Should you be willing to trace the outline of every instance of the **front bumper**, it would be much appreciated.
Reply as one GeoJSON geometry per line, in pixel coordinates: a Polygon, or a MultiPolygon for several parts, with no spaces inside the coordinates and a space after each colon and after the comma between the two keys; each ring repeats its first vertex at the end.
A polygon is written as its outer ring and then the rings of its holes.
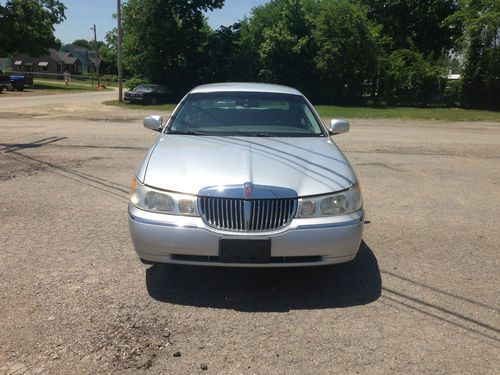
{"type": "Polygon", "coordinates": [[[279,267],[323,265],[348,262],[356,256],[362,237],[364,221],[364,211],[360,210],[350,215],[327,218],[307,219],[295,219],[285,228],[276,231],[236,233],[217,230],[206,225],[200,217],[188,217],[158,214],[141,210],[129,204],[129,227],[135,250],[140,258],[155,262],[198,265],[246,267],[279,267]],[[224,263],[219,261],[219,240],[224,239],[271,239],[271,263],[224,263]]]}
{"type": "Polygon", "coordinates": [[[124,96],[124,100],[127,101],[137,103],[143,103],[145,102],[145,98],[144,97],[134,96],[124,96]]]}

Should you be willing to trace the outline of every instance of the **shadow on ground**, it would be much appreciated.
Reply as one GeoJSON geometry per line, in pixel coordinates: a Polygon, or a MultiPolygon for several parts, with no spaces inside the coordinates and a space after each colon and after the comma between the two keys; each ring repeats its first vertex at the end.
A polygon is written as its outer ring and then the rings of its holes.
{"type": "Polygon", "coordinates": [[[340,265],[319,267],[276,269],[214,268],[189,266],[155,265],[146,270],[147,290],[151,297],[162,302],[202,307],[220,308],[251,312],[285,312],[298,309],[317,309],[346,307],[367,304],[377,300],[381,293],[381,277],[376,257],[363,240],[356,258],[352,262],[340,265]]]}

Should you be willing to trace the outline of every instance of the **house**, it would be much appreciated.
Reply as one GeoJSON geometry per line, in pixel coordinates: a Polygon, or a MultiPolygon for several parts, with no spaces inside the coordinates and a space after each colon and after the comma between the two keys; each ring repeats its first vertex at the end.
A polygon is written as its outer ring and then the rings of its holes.
{"type": "Polygon", "coordinates": [[[77,75],[84,73],[96,72],[97,55],[95,51],[89,50],[83,47],[72,45],[66,45],[58,51],[54,49],[49,49],[48,54],[37,57],[33,57],[27,54],[21,54],[15,55],[12,59],[13,62],[12,67],[14,71],[27,72],[54,73],[59,74],[66,72],[77,75]]]}
{"type": "Polygon", "coordinates": [[[49,53],[38,57],[32,57],[27,54],[20,54],[16,55],[12,58],[13,62],[13,71],[31,72],[54,73],[63,73],[67,71],[73,74],[81,74],[81,62],[75,57],[66,52],[60,52],[54,49],[49,49],[49,53]]]}
{"type": "Polygon", "coordinates": [[[92,73],[96,71],[97,61],[98,57],[96,51],[87,49],[87,48],[71,44],[67,44],[60,49],[61,52],[69,53],[72,56],[77,57],[81,64],[81,72],[86,73],[92,73]]]}

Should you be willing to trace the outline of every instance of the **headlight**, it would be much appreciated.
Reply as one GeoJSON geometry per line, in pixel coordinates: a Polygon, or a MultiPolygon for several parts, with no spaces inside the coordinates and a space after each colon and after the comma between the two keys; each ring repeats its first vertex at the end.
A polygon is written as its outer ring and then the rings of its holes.
{"type": "Polygon", "coordinates": [[[141,184],[135,179],[133,179],[131,189],[130,202],[139,209],[158,213],[174,215],[199,216],[196,207],[196,197],[189,195],[168,192],[155,189],[141,184]]]}
{"type": "Polygon", "coordinates": [[[305,198],[299,199],[299,208],[297,212],[297,218],[303,218],[333,216],[350,214],[362,208],[362,194],[358,183],[355,186],[347,190],[334,194],[305,198]]]}

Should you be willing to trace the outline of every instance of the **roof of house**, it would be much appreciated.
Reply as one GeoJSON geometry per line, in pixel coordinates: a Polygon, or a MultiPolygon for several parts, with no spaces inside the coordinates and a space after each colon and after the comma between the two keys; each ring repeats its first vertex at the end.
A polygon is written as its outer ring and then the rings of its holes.
{"type": "Polygon", "coordinates": [[[78,59],[79,58],[74,57],[68,52],[64,52],[58,51],[54,49],[50,49],[50,57],[54,60],[58,62],[63,62],[63,63],[71,65],[75,63],[78,59]]]}

